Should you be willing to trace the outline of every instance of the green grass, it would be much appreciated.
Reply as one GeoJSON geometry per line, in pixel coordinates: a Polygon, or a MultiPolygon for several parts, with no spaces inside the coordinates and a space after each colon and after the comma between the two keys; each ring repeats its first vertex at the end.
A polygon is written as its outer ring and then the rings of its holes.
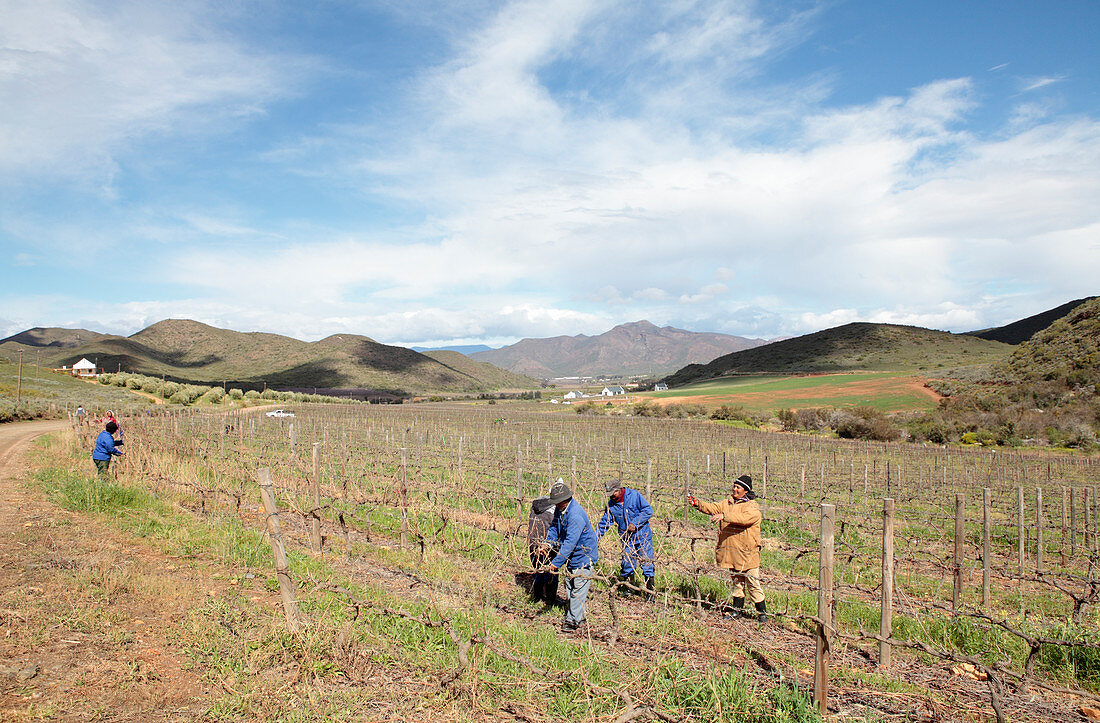
{"type": "Polygon", "coordinates": [[[710,404],[727,403],[739,405],[751,411],[768,411],[778,408],[840,407],[870,406],[883,411],[930,409],[937,405],[931,397],[903,388],[904,381],[912,378],[913,374],[901,372],[850,372],[807,376],[755,375],[719,378],[695,383],[662,392],[643,393],[638,396],[661,399],[687,397],[707,397],[710,404]],[[863,382],[888,383],[891,379],[897,381],[870,395],[851,385],[863,382]]]}
{"type": "MultiPolygon", "coordinates": [[[[463,674],[463,685],[479,689],[477,707],[483,715],[512,702],[535,706],[560,719],[582,720],[621,713],[622,701],[610,691],[628,682],[634,694],[648,696],[677,718],[736,722],[817,720],[807,696],[784,687],[758,684],[742,672],[716,665],[704,670],[687,669],[676,659],[641,660],[559,636],[553,627],[512,618],[500,610],[516,603],[503,592],[490,590],[487,580],[468,580],[470,570],[482,569],[489,551],[475,545],[502,542],[500,534],[450,524],[442,533],[448,547],[465,548],[459,555],[468,561],[461,583],[472,586],[465,602],[441,606],[428,595],[399,593],[349,577],[325,561],[290,550],[290,567],[296,579],[342,586],[364,600],[421,618],[447,617],[460,638],[487,636],[564,680],[544,691],[545,678],[478,645],[469,653],[475,664],[463,674]]],[[[262,718],[291,721],[352,720],[370,704],[370,691],[335,690],[328,683],[355,677],[354,667],[368,664],[393,668],[431,684],[458,663],[457,650],[445,629],[367,607],[354,614],[343,595],[301,587],[298,602],[310,624],[304,635],[292,636],[280,625],[271,625],[271,614],[247,602],[248,591],[241,584],[191,610],[175,642],[210,683],[229,692],[210,701],[209,717],[216,719],[262,718]],[[299,672],[302,685],[274,687],[271,670],[285,670],[289,660],[299,672]]],[[[170,555],[215,561],[238,571],[270,562],[270,549],[261,530],[245,528],[233,515],[194,517],[166,498],[158,498],[142,489],[72,471],[87,462],[73,447],[47,440],[40,446],[54,453],[36,474],[36,483],[59,503],[154,543],[170,555]]],[[[371,545],[365,554],[451,587],[456,582],[454,561],[434,550],[423,560],[416,551],[371,545]]],[[[372,534],[396,535],[396,510],[371,510],[372,534]]],[[[429,705],[452,706],[450,694],[430,686],[423,688],[429,705]]],[[[430,531],[438,524],[426,514],[413,514],[409,526],[430,531]]],[[[273,578],[258,573],[249,588],[267,587],[273,578]]],[[[458,720],[484,717],[468,706],[458,720]]]]}

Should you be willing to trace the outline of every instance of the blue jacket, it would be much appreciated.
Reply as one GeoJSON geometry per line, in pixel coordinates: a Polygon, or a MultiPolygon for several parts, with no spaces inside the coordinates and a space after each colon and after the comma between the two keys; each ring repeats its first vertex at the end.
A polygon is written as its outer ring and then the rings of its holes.
{"type": "Polygon", "coordinates": [[[613,521],[617,526],[620,536],[625,536],[627,532],[627,526],[632,523],[638,531],[647,525],[653,514],[653,509],[640,492],[627,487],[624,491],[624,497],[622,503],[608,504],[598,524],[598,536],[601,537],[608,531],[613,521]]]}
{"type": "Polygon", "coordinates": [[[121,451],[117,450],[112,435],[103,429],[96,438],[96,443],[92,455],[92,459],[102,461],[110,459],[112,455],[122,455],[121,451]]]}
{"type": "Polygon", "coordinates": [[[559,545],[558,553],[551,563],[555,567],[560,569],[568,560],[569,569],[577,569],[598,562],[597,538],[586,513],[575,499],[570,501],[565,510],[555,510],[555,514],[547,534],[547,542],[559,545]]]}

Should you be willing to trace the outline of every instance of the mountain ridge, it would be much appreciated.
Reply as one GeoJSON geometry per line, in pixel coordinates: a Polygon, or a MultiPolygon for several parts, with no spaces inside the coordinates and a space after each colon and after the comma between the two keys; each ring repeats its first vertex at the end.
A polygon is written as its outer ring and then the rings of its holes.
{"type": "Polygon", "coordinates": [[[236,332],[185,319],[165,319],[129,336],[96,335],[86,343],[61,347],[33,346],[24,342],[68,340],[87,330],[67,330],[63,335],[29,335],[25,331],[0,341],[0,349],[37,349],[42,354],[41,363],[53,366],[68,365],[84,356],[97,362],[99,367],[109,371],[117,369],[199,383],[226,381],[244,386],[267,385],[278,387],[368,388],[409,393],[436,392],[478,392],[504,389],[534,389],[538,382],[472,362],[466,364],[454,359],[448,364],[406,348],[381,344],[366,336],[351,334],[335,334],[313,343],[266,332],[236,332]]]}
{"type": "Polygon", "coordinates": [[[670,326],[659,327],[645,319],[616,326],[603,334],[526,338],[509,346],[468,355],[474,360],[488,362],[513,372],[540,378],[579,376],[597,376],[664,375],[694,361],[705,361],[729,352],[761,345],[766,341],[710,332],[693,332],[670,326]]]}

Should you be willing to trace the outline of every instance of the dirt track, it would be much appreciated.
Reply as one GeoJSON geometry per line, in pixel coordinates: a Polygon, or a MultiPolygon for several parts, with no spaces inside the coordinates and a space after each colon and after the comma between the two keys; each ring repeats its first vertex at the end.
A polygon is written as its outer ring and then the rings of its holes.
{"type": "Polygon", "coordinates": [[[67,429],[68,421],[31,421],[0,425],[0,720],[127,721],[193,720],[203,715],[208,697],[199,677],[169,643],[173,631],[209,583],[208,573],[197,566],[189,569],[145,545],[126,538],[87,517],[56,506],[28,484],[28,443],[41,434],[67,429]]]}

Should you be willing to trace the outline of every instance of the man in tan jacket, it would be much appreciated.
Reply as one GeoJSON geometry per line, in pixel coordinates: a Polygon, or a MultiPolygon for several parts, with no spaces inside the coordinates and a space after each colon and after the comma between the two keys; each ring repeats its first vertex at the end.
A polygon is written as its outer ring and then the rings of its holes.
{"type": "Polygon", "coordinates": [[[762,515],[752,490],[751,476],[743,475],[734,481],[730,498],[714,503],[700,501],[689,495],[687,500],[693,507],[710,516],[711,520],[720,523],[716,549],[717,565],[730,570],[733,582],[733,617],[749,616],[744,613],[744,607],[746,592],[756,608],[758,621],[765,622],[767,613],[765,598],[759,579],[762,515]]]}

